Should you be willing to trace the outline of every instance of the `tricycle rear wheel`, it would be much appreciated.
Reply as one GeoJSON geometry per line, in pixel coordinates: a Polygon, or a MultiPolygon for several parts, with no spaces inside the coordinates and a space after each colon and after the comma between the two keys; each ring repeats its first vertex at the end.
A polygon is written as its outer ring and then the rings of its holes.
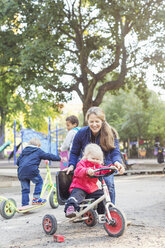
{"type": "Polygon", "coordinates": [[[47,235],[53,235],[57,230],[57,221],[54,215],[45,215],[43,218],[42,223],[43,229],[47,235]]]}
{"type": "Polygon", "coordinates": [[[87,226],[92,227],[96,225],[97,223],[97,215],[95,210],[91,209],[88,211],[84,214],[83,213],[83,217],[88,217],[88,219],[84,220],[84,222],[87,226]]]}

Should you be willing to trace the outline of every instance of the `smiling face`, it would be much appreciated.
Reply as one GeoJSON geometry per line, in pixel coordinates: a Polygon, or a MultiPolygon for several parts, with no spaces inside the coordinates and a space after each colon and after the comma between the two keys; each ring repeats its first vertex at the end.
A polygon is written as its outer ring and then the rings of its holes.
{"type": "Polygon", "coordinates": [[[92,113],[92,114],[89,115],[88,120],[88,126],[89,126],[91,130],[93,135],[96,136],[100,130],[102,126],[102,122],[103,123],[101,119],[96,116],[96,115],[92,113]]]}

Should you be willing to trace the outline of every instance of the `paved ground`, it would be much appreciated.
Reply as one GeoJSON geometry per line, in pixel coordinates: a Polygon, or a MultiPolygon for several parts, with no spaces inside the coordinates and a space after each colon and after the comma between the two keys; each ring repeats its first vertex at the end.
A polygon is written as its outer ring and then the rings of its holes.
{"type": "MultiPolygon", "coordinates": [[[[144,175],[123,176],[115,177],[116,193],[116,206],[125,213],[126,217],[132,223],[128,227],[123,236],[117,238],[112,238],[107,235],[102,224],[98,224],[94,227],[90,228],[82,223],[64,223],[65,219],[62,206],[56,209],[51,209],[49,204],[34,211],[28,214],[20,214],[16,213],[12,219],[8,220],[4,219],[0,215],[0,248],[51,248],[56,247],[71,248],[75,248],[79,247],[84,248],[95,248],[99,247],[118,248],[136,248],[140,247],[145,248],[165,248],[165,192],[165,174],[144,175]],[[65,242],[60,244],[53,242],[53,237],[45,234],[42,228],[42,219],[45,214],[52,214],[57,218],[58,224],[57,234],[64,235],[65,239],[65,242]]],[[[20,190],[20,185],[15,186],[0,188],[0,195],[15,198],[18,207],[21,199],[20,190]]],[[[31,194],[33,191],[33,187],[31,187],[31,194]]]]}
{"type": "MultiPolygon", "coordinates": [[[[165,168],[165,163],[163,164],[158,164],[156,160],[157,159],[129,159],[129,163],[132,164],[133,164],[130,168],[130,169],[125,172],[125,175],[129,175],[146,174],[153,174],[162,173],[164,168],[165,168]]],[[[17,172],[17,167],[12,160],[10,163],[8,160],[0,160],[0,187],[14,186],[18,185],[17,172]]],[[[56,174],[54,173],[59,170],[60,166],[59,162],[52,162],[51,166],[50,167],[52,175],[52,176],[56,174]]],[[[46,167],[44,163],[45,162],[41,162],[40,169],[42,177],[43,176],[45,176],[46,172],[46,167]]]]}
{"type": "MultiPolygon", "coordinates": [[[[69,223],[64,223],[64,219],[63,206],[59,206],[56,210],[50,208],[49,204],[30,213],[25,215],[16,213],[12,219],[8,220],[4,219],[0,214],[0,248],[38,248],[45,247],[49,248],[58,247],[72,248],[81,247],[90,248],[103,247],[128,248],[126,247],[135,248],[139,247],[146,248],[165,248],[165,240],[164,236],[165,230],[165,190],[165,174],[162,173],[165,164],[157,164],[156,159],[143,159],[139,160],[129,160],[129,163],[135,163],[125,175],[115,177],[116,193],[117,197],[116,202],[116,206],[124,211],[128,220],[131,221],[131,225],[127,229],[123,236],[117,239],[111,238],[108,236],[101,224],[99,224],[92,228],[88,228],[85,224],[79,223],[75,224],[69,223]],[[52,214],[56,216],[58,223],[58,227],[57,234],[61,234],[65,236],[65,242],[60,244],[53,242],[53,238],[44,234],[42,227],[42,219],[45,214],[52,214]]],[[[17,203],[17,206],[20,206],[21,196],[20,184],[17,178],[17,168],[12,161],[9,164],[8,161],[0,161],[0,195],[7,198],[11,197],[15,199],[17,203]]],[[[51,164],[51,171],[53,179],[54,180],[55,171],[59,170],[59,163],[56,162],[51,164]]],[[[40,168],[42,176],[45,176],[46,170],[44,163],[42,163],[40,168]]],[[[32,194],[34,186],[31,186],[31,197],[32,199],[32,194]]]]}

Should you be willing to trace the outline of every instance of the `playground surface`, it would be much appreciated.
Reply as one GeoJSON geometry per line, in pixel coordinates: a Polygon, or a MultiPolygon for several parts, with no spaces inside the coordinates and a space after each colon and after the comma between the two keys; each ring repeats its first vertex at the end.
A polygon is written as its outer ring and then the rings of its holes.
{"type": "MultiPolygon", "coordinates": [[[[157,173],[161,173],[164,167],[165,167],[165,163],[161,164],[158,164],[156,158],[154,159],[129,159],[129,164],[133,164],[129,170],[125,172],[126,175],[141,174],[146,174],[153,173],[151,174],[157,173]]],[[[0,176],[11,177],[16,178],[17,176],[17,166],[15,165],[13,160],[8,161],[7,159],[3,160],[0,160],[0,176]]],[[[52,173],[54,173],[58,170],[60,170],[60,162],[54,161],[52,161],[50,167],[52,173]]],[[[43,174],[43,176],[46,172],[46,167],[44,161],[41,161],[40,168],[41,174],[43,174]]]]}
{"type": "MultiPolygon", "coordinates": [[[[140,175],[155,174],[159,174],[163,173],[163,169],[165,168],[165,163],[161,164],[157,163],[156,159],[129,159],[129,163],[131,164],[135,164],[130,168],[131,169],[126,171],[124,175],[129,175],[127,176],[134,175],[140,175]]],[[[3,187],[7,187],[18,186],[19,182],[17,176],[17,167],[18,166],[14,165],[14,160],[12,160],[8,161],[7,159],[5,160],[0,160],[0,188],[3,187]]],[[[50,166],[50,170],[53,176],[54,175],[56,171],[60,170],[60,162],[54,161],[52,161],[50,166]]],[[[46,167],[44,161],[41,161],[40,168],[41,175],[44,177],[46,173],[46,167]]]]}
{"type": "MultiPolygon", "coordinates": [[[[123,210],[129,222],[131,222],[123,236],[116,238],[109,237],[105,231],[102,224],[98,224],[91,228],[82,223],[64,223],[65,218],[63,210],[64,206],[60,206],[56,209],[52,209],[49,205],[49,203],[44,207],[42,207],[28,214],[20,214],[16,213],[13,218],[8,220],[4,219],[0,215],[0,248],[42,248],[62,247],[75,248],[80,247],[87,248],[106,247],[125,248],[129,247],[134,248],[138,247],[149,248],[160,248],[165,247],[165,239],[164,235],[165,231],[165,174],[157,174],[151,175],[143,175],[121,176],[115,177],[116,191],[117,198],[116,201],[116,207],[123,210]],[[66,240],[62,243],[57,243],[53,241],[53,237],[45,234],[42,228],[42,219],[45,214],[52,214],[57,218],[58,224],[58,228],[56,234],[63,235],[66,240]]],[[[13,197],[19,206],[21,198],[20,193],[20,185],[15,186],[0,188],[0,195],[7,197],[13,197]]],[[[33,185],[31,188],[31,192],[33,192],[33,185]]]]}

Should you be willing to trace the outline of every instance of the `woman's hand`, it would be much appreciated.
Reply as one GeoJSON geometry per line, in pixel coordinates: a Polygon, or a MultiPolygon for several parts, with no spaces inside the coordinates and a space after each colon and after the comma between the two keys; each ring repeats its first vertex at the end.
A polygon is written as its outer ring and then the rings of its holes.
{"type": "Polygon", "coordinates": [[[118,170],[120,175],[122,175],[125,171],[125,169],[123,165],[117,161],[114,163],[114,164],[118,170]]]}
{"type": "Polygon", "coordinates": [[[67,176],[71,171],[75,170],[74,169],[74,166],[72,165],[70,165],[70,166],[62,170],[65,171],[66,171],[67,176]]]}

